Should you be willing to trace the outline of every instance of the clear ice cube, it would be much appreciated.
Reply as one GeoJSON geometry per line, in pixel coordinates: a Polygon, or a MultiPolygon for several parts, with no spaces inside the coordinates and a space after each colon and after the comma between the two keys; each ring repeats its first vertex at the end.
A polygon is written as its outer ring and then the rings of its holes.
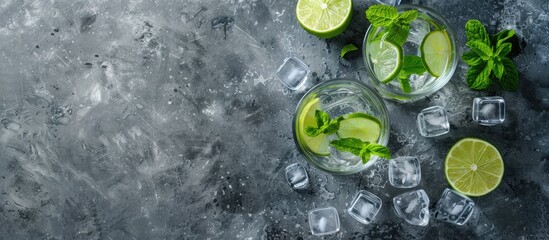
{"type": "Polygon", "coordinates": [[[398,216],[403,219],[410,224],[415,225],[421,226],[425,226],[428,224],[430,217],[429,208],[429,199],[426,193],[423,189],[419,189],[421,190],[417,190],[404,193],[393,198],[393,208],[398,216]]]}
{"type": "Polygon", "coordinates": [[[496,96],[491,97],[480,97],[474,98],[473,102],[472,113],[472,117],[474,121],[482,125],[491,126],[502,123],[505,119],[505,102],[503,98],[496,96]]]}
{"type": "Polygon", "coordinates": [[[340,223],[338,214],[336,209],[332,207],[328,207],[324,208],[319,208],[309,211],[308,215],[310,228],[313,235],[319,236],[332,234],[338,232],[340,228],[340,223]]]}
{"type": "Polygon", "coordinates": [[[376,0],[378,3],[388,5],[395,6],[400,4],[401,0],[376,0]]]}
{"type": "Polygon", "coordinates": [[[362,190],[357,193],[350,206],[347,210],[351,217],[364,224],[368,224],[373,221],[375,217],[379,211],[382,205],[381,199],[372,193],[362,190]]]}
{"type": "Polygon", "coordinates": [[[434,218],[458,225],[464,225],[469,219],[473,215],[475,204],[471,199],[453,190],[447,188],[443,193],[435,208],[434,218]]]}
{"type": "Polygon", "coordinates": [[[392,186],[399,188],[411,188],[415,187],[420,184],[421,176],[421,170],[419,160],[415,157],[398,157],[389,161],[388,171],[389,181],[392,186]]]}
{"type": "Polygon", "coordinates": [[[416,47],[416,52],[414,55],[418,53],[419,51],[419,47],[421,44],[426,35],[430,32],[430,27],[428,22],[420,18],[417,19],[410,23],[410,33],[408,37],[407,42],[409,42],[413,43],[416,47]]]}
{"type": "Polygon", "coordinates": [[[446,112],[444,108],[439,106],[434,106],[422,110],[417,117],[417,124],[420,134],[425,137],[433,137],[442,135],[448,133],[450,129],[448,118],[446,112]]]}
{"type": "Polygon", "coordinates": [[[296,90],[300,88],[305,82],[310,71],[308,67],[300,60],[294,57],[290,57],[285,59],[283,63],[278,69],[276,73],[276,77],[287,87],[292,90],[296,90]]]}
{"type": "Polygon", "coordinates": [[[295,163],[286,167],[286,178],[289,185],[294,189],[303,189],[307,187],[309,183],[309,180],[308,175],[304,167],[297,163],[295,163]]]}

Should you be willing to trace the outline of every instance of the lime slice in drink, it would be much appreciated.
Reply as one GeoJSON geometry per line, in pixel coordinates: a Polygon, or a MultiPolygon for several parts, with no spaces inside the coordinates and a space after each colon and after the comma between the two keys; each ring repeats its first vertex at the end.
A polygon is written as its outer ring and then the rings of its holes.
{"type": "Polygon", "coordinates": [[[370,58],[373,64],[373,69],[376,76],[382,83],[386,83],[394,79],[400,71],[401,67],[403,52],[402,48],[398,45],[390,41],[386,40],[378,40],[370,43],[369,42],[367,47],[370,58]]]}
{"type": "Polygon", "coordinates": [[[359,113],[352,113],[345,117],[345,119],[340,122],[340,126],[337,135],[341,138],[356,138],[373,143],[376,143],[380,135],[381,129],[381,125],[380,121],[376,118],[370,115],[363,113],[357,112],[359,113]]]}
{"type": "Polygon", "coordinates": [[[450,59],[451,53],[450,41],[446,31],[442,30],[435,30],[437,31],[432,31],[426,35],[422,42],[420,47],[421,55],[424,65],[430,74],[435,77],[439,77],[443,74],[447,67],[450,59]]]}
{"type": "Polygon", "coordinates": [[[450,185],[457,191],[469,196],[482,196],[492,191],[498,186],[502,179],[504,170],[504,165],[501,155],[495,147],[489,143],[483,140],[472,138],[465,138],[454,144],[448,153],[446,158],[444,167],[446,178],[450,185]]]}
{"type": "Polygon", "coordinates": [[[311,34],[321,38],[332,38],[342,33],[347,27],[351,19],[352,7],[352,0],[299,0],[296,7],[296,15],[299,23],[305,30],[311,34]]]}
{"type": "Polygon", "coordinates": [[[319,99],[315,98],[304,107],[300,116],[299,121],[299,128],[298,132],[299,136],[303,142],[306,149],[307,149],[315,155],[324,156],[330,155],[329,144],[329,140],[326,134],[321,134],[314,137],[310,137],[306,135],[304,131],[307,126],[318,127],[315,116],[315,111],[320,109],[319,99]]]}

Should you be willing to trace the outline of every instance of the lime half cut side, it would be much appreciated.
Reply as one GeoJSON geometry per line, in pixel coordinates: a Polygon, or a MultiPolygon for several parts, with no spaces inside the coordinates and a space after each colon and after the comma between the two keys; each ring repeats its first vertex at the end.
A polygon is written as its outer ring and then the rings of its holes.
{"type": "Polygon", "coordinates": [[[482,196],[494,190],[500,183],[502,179],[504,171],[504,164],[501,156],[498,150],[491,144],[483,140],[474,138],[465,138],[454,144],[446,157],[444,169],[446,178],[450,185],[457,191],[469,196],[482,196]]]}
{"type": "Polygon", "coordinates": [[[310,137],[305,134],[305,128],[308,126],[314,127],[318,127],[315,116],[315,111],[320,109],[319,98],[315,98],[306,105],[303,109],[301,114],[299,118],[299,125],[298,136],[302,141],[305,148],[314,154],[320,156],[325,156],[330,155],[329,142],[328,136],[324,134],[320,134],[314,137],[310,137]]]}
{"type": "Polygon", "coordinates": [[[367,142],[376,143],[379,138],[381,131],[381,122],[377,118],[367,114],[359,112],[353,113],[346,116],[345,119],[340,122],[340,126],[337,135],[341,138],[357,138],[367,142]]]}
{"type": "Polygon", "coordinates": [[[402,63],[403,53],[402,47],[390,41],[386,40],[377,40],[367,44],[367,48],[373,67],[374,73],[379,81],[383,83],[387,83],[394,79],[397,75],[402,67],[402,63]]]}
{"type": "Polygon", "coordinates": [[[297,20],[304,29],[311,34],[321,38],[332,38],[342,33],[347,27],[351,19],[352,11],[352,0],[299,0],[296,7],[296,12],[297,20]]]}
{"type": "Polygon", "coordinates": [[[423,40],[420,47],[421,55],[424,65],[429,73],[430,74],[435,77],[441,77],[448,67],[451,55],[451,51],[450,40],[446,31],[444,30],[436,30],[428,33],[423,40]]]}

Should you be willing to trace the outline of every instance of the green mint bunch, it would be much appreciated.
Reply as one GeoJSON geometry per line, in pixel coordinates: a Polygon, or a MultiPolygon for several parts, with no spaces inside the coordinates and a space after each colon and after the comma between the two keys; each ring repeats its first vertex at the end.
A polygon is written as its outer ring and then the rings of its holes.
{"type": "Polygon", "coordinates": [[[403,61],[402,67],[397,77],[397,78],[404,93],[410,93],[411,91],[411,86],[409,81],[409,77],[413,74],[421,75],[422,74],[427,71],[424,65],[421,57],[417,56],[404,56],[403,61]]]}
{"type": "Polygon", "coordinates": [[[415,20],[418,16],[418,10],[411,10],[403,12],[399,14],[397,9],[393,6],[381,5],[373,5],[367,9],[366,13],[366,17],[374,27],[385,27],[387,32],[386,38],[401,46],[405,43],[410,33],[410,23],[415,20]]]}
{"type": "MultiPolygon", "coordinates": [[[[390,160],[391,156],[389,149],[379,144],[367,142],[356,138],[342,138],[330,141],[330,145],[336,148],[337,150],[349,152],[360,157],[363,163],[367,163],[373,154],[390,160]]],[[[311,126],[306,126],[305,130],[305,134],[310,137],[315,137],[321,134],[329,135],[337,133],[340,126],[340,122],[345,119],[343,116],[333,119],[326,112],[319,110],[315,110],[315,116],[317,127],[311,126]]]]}
{"type": "Polygon", "coordinates": [[[462,60],[470,66],[466,76],[466,82],[469,88],[476,90],[486,90],[493,84],[492,79],[497,79],[502,89],[508,91],[516,91],[518,88],[518,72],[512,60],[506,56],[512,49],[512,44],[506,41],[515,35],[515,30],[504,30],[490,37],[487,32],[483,24],[476,20],[469,20],[465,26],[466,33],[468,41],[466,45],[472,50],[462,55],[462,60]]]}

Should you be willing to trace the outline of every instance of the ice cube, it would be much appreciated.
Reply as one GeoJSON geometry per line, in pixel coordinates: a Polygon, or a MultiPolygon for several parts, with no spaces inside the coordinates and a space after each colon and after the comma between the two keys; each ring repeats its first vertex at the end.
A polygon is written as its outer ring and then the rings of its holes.
{"type": "Polygon", "coordinates": [[[309,183],[309,180],[308,175],[304,167],[297,163],[295,163],[286,167],[286,172],[285,170],[287,182],[290,186],[295,189],[303,189],[307,187],[309,183]]]}
{"type": "Polygon", "coordinates": [[[450,127],[445,109],[439,106],[434,106],[422,110],[420,114],[418,114],[417,120],[417,124],[420,134],[425,137],[433,137],[442,135],[448,133],[450,129],[450,127]]]}
{"type": "Polygon", "coordinates": [[[336,209],[332,207],[328,207],[324,208],[319,208],[309,211],[308,215],[309,223],[312,234],[318,236],[331,234],[335,233],[339,231],[340,227],[339,217],[336,209]]]}
{"type": "Polygon", "coordinates": [[[473,102],[472,113],[472,117],[474,121],[482,125],[488,126],[492,126],[501,123],[505,120],[505,102],[503,98],[496,96],[492,97],[482,97],[474,98],[473,102]]]}
{"type": "Polygon", "coordinates": [[[430,31],[429,23],[421,18],[417,18],[417,19],[411,22],[410,25],[410,33],[408,38],[407,41],[412,43],[417,46],[417,50],[425,37],[430,31]]]}
{"type": "Polygon", "coordinates": [[[376,0],[378,3],[388,5],[395,6],[400,4],[401,0],[376,0]]]}
{"type": "Polygon", "coordinates": [[[347,210],[351,217],[364,224],[368,224],[373,221],[375,217],[380,209],[382,205],[381,199],[372,193],[364,190],[362,190],[357,193],[350,206],[347,210]]]}
{"type": "Polygon", "coordinates": [[[287,87],[292,90],[296,90],[300,88],[305,82],[310,71],[308,67],[300,60],[294,57],[290,57],[285,59],[283,63],[278,69],[276,73],[276,77],[287,87]]]}
{"type": "Polygon", "coordinates": [[[388,171],[389,181],[392,186],[399,188],[411,188],[416,186],[420,184],[421,178],[421,170],[419,160],[415,157],[400,157],[393,159],[389,161],[388,171]]]}
{"type": "Polygon", "coordinates": [[[393,208],[396,214],[407,222],[413,225],[424,226],[428,224],[430,217],[428,206],[429,206],[429,199],[427,195],[424,190],[420,189],[421,190],[417,190],[404,193],[393,198],[393,208]]]}
{"type": "Polygon", "coordinates": [[[462,225],[466,223],[472,215],[475,207],[475,205],[473,201],[467,197],[453,190],[446,188],[441,197],[437,203],[434,214],[435,218],[441,220],[458,225],[462,225]]]}

